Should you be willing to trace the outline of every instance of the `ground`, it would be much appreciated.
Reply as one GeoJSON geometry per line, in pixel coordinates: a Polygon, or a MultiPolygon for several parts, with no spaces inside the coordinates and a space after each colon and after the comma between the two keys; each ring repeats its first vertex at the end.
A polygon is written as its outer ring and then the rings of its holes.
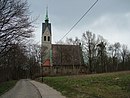
{"type": "Polygon", "coordinates": [[[41,98],[40,94],[37,90],[28,80],[23,79],[19,81],[18,82],[15,86],[15,87],[10,90],[1,96],[0,98],[41,98]]]}
{"type": "Polygon", "coordinates": [[[1,96],[0,97],[1,98],[65,98],[65,97],[61,95],[61,93],[50,87],[45,84],[31,80],[27,79],[23,79],[19,81],[18,81],[16,85],[11,89],[7,92],[1,96]]]}
{"type": "Polygon", "coordinates": [[[52,77],[46,77],[44,78],[44,82],[49,85],[61,92],[64,95],[68,97],[66,98],[129,98],[130,96],[130,71],[126,71],[128,72],[118,72],[114,73],[96,74],[88,75],[70,76],[52,77]]]}
{"type": "MultiPolygon", "coordinates": [[[[24,79],[18,81],[14,88],[13,88],[1,96],[0,97],[1,98],[64,98],[68,97],[66,98],[129,98],[130,96],[130,71],[125,71],[127,72],[106,73],[104,74],[100,74],[82,75],[69,76],[51,77],[44,77],[44,82],[45,83],[41,83],[35,81],[24,79]],[[53,88],[50,87],[46,85],[47,84],[52,86],[53,88]],[[59,92],[55,91],[57,90],[61,92],[59,92]],[[64,96],[61,95],[61,93],[64,95],[64,96]],[[53,89],[54,87],[55,89],[53,89]]],[[[37,80],[41,81],[41,77],[37,80]]]]}
{"type": "Polygon", "coordinates": [[[6,92],[10,89],[14,87],[17,81],[18,80],[12,80],[8,81],[0,83],[0,95],[1,95],[6,92]]]}

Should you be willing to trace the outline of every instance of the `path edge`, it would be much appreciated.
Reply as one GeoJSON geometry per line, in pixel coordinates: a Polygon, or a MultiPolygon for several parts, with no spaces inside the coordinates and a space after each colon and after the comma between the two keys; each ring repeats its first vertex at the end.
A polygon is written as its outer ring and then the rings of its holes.
{"type": "Polygon", "coordinates": [[[33,80],[28,80],[36,89],[39,93],[41,97],[42,98],[42,96],[40,92],[40,91],[35,84],[30,81],[35,81],[33,80]]]}

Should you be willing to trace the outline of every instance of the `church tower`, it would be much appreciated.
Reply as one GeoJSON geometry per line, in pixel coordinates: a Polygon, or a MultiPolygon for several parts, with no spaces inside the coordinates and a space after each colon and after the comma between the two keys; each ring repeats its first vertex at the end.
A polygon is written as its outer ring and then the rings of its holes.
{"type": "Polygon", "coordinates": [[[46,12],[45,21],[46,22],[42,23],[42,55],[41,53],[42,57],[42,63],[46,62],[44,61],[46,60],[50,60],[50,58],[51,52],[50,54],[51,50],[52,39],[51,28],[51,23],[49,23],[48,12],[48,8],[46,8],[46,12]]]}

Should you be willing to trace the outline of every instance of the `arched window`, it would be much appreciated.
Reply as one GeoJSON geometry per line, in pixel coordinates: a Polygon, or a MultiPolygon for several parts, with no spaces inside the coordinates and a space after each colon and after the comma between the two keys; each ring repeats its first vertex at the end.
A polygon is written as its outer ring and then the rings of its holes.
{"type": "Polygon", "coordinates": [[[48,36],[48,41],[50,41],[50,36],[48,36]]]}
{"type": "Polygon", "coordinates": [[[44,41],[46,41],[46,36],[44,36],[44,41]]]}

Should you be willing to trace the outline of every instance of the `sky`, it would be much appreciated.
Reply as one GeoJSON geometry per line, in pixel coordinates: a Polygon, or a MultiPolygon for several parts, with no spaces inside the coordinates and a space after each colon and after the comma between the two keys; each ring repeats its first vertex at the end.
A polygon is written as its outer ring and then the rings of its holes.
{"type": "MultiPolygon", "coordinates": [[[[119,42],[122,44],[126,44],[130,49],[130,4],[130,0],[98,0],[97,4],[93,7],[91,11],[81,20],[78,24],[66,37],[68,38],[72,37],[73,38],[77,37],[82,38],[82,34],[86,32],[87,31],[89,31],[97,35],[97,36],[100,35],[104,37],[109,43],[114,44],[115,42],[119,42]]],[[[45,20],[46,8],[48,6],[49,23],[50,21],[52,28],[52,43],[54,43],[60,40],[70,29],[81,17],[89,8],[96,0],[27,0],[30,8],[31,14],[31,18],[34,19],[38,18],[37,19],[34,24],[36,28],[35,29],[35,38],[34,36],[35,41],[40,43],[41,42],[42,28],[42,24],[44,21],[45,20]]],[[[65,40],[66,38],[62,39],[65,40]]]]}

